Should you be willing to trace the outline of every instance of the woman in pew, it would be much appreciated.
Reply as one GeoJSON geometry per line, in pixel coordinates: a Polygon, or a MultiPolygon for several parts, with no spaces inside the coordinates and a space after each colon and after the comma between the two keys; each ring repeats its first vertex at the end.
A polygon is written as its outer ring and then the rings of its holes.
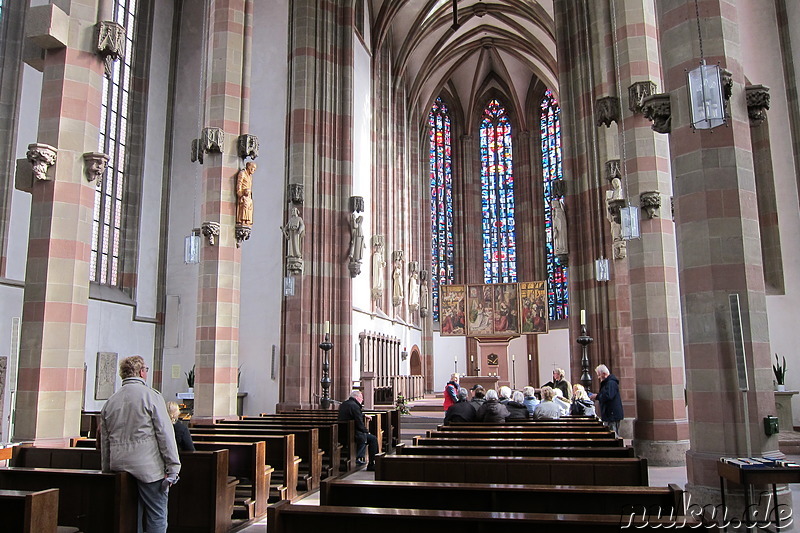
{"type": "Polygon", "coordinates": [[[168,402],[167,407],[169,415],[173,425],[177,445],[179,451],[195,451],[195,447],[192,440],[188,427],[183,424],[179,419],[180,409],[176,402],[168,402]]]}
{"type": "Polygon", "coordinates": [[[523,388],[524,399],[523,403],[527,409],[531,417],[532,417],[536,406],[540,403],[539,399],[535,396],[535,388],[531,386],[527,386],[523,388]]]}
{"type": "Polygon", "coordinates": [[[477,417],[478,421],[485,422],[500,423],[504,422],[509,415],[509,412],[505,405],[499,403],[499,399],[497,391],[493,389],[489,389],[486,393],[486,402],[480,408],[477,413],[477,417]]]}
{"type": "Polygon", "coordinates": [[[520,391],[514,391],[512,395],[511,401],[506,403],[506,407],[509,411],[509,415],[506,419],[506,421],[515,420],[528,419],[529,417],[528,409],[524,404],[524,394],[520,391]]]}
{"type": "Polygon", "coordinates": [[[545,386],[541,388],[542,400],[536,408],[535,407],[533,418],[536,419],[558,419],[561,415],[561,407],[554,402],[555,392],[550,386],[545,386]]]}
{"type": "Polygon", "coordinates": [[[570,415],[583,416],[595,416],[595,410],[594,403],[589,398],[583,386],[579,384],[575,384],[573,387],[573,398],[570,410],[570,415]]]}

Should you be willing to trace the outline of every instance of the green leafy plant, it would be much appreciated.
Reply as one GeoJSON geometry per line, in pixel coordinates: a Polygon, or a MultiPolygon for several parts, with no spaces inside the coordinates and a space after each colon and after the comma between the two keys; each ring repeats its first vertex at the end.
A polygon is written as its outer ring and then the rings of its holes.
{"type": "Polygon", "coordinates": [[[410,410],[407,404],[407,400],[405,398],[402,394],[398,394],[397,398],[395,402],[395,406],[398,411],[401,415],[405,415],[410,414],[410,410]]]}
{"type": "Polygon", "coordinates": [[[187,386],[190,388],[194,388],[195,376],[195,366],[194,364],[192,368],[189,372],[185,372],[187,382],[187,386]]]}
{"type": "Polygon", "coordinates": [[[773,365],[773,369],[776,381],[778,385],[785,385],[786,369],[786,364],[785,357],[782,358],[782,365],[778,359],[778,355],[776,352],[775,356],[776,360],[776,364],[773,365]]]}

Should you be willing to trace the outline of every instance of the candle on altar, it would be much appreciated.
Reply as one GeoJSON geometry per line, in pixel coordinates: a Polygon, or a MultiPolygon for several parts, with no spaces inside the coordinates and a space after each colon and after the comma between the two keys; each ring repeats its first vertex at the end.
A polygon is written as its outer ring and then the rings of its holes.
{"type": "Polygon", "coordinates": [[[512,362],[515,362],[515,354],[512,354],[512,362]]]}
{"type": "Polygon", "coordinates": [[[585,309],[581,309],[580,314],[580,323],[581,325],[585,325],[586,323],[586,313],[585,309]]]}
{"type": "Polygon", "coordinates": [[[324,334],[326,335],[330,334],[330,321],[326,320],[324,324],[324,334]]]}
{"type": "Polygon", "coordinates": [[[528,359],[530,361],[532,360],[532,356],[529,352],[528,359]]]}
{"type": "Polygon", "coordinates": [[[474,356],[472,355],[470,355],[470,362],[473,362],[474,360],[474,356]]]}

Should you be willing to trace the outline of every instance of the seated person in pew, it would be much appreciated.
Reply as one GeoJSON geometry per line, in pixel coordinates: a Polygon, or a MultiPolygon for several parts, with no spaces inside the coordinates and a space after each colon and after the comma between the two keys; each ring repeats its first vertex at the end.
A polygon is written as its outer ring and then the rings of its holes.
{"type": "Polygon", "coordinates": [[[479,409],[486,401],[485,394],[485,390],[483,386],[477,384],[472,387],[473,396],[469,403],[477,413],[479,409]]]}
{"type": "Polygon", "coordinates": [[[548,386],[545,386],[541,388],[542,400],[535,408],[533,418],[536,419],[559,419],[561,415],[561,409],[559,405],[554,402],[555,394],[554,389],[548,386]]]}
{"type": "Polygon", "coordinates": [[[505,405],[500,403],[498,394],[496,390],[491,389],[486,392],[486,401],[483,406],[481,406],[477,413],[477,417],[478,421],[485,422],[501,423],[505,421],[509,414],[509,412],[505,405]]]}
{"type": "Polygon", "coordinates": [[[562,416],[569,414],[571,406],[570,402],[564,397],[560,389],[554,388],[553,390],[555,395],[554,398],[554,402],[560,407],[562,416]]]}
{"type": "Polygon", "coordinates": [[[545,387],[558,388],[562,393],[564,398],[569,399],[571,398],[571,385],[565,378],[565,371],[560,368],[553,369],[553,379],[542,386],[545,387]]]}
{"type": "Polygon", "coordinates": [[[368,444],[369,446],[369,463],[367,467],[367,471],[374,471],[375,467],[375,457],[378,452],[378,442],[376,437],[369,433],[364,423],[365,418],[369,421],[373,417],[364,415],[362,410],[363,402],[363,395],[361,391],[355,390],[351,392],[349,399],[341,403],[339,408],[338,417],[338,421],[346,421],[353,420],[355,428],[355,439],[358,446],[357,459],[357,464],[362,465],[367,464],[365,457],[365,452],[368,444]]]}
{"type": "Polygon", "coordinates": [[[509,412],[509,415],[505,421],[529,419],[528,409],[524,404],[524,394],[520,391],[514,391],[512,395],[512,400],[506,403],[506,407],[509,412]]]}
{"type": "Polygon", "coordinates": [[[180,408],[176,402],[169,402],[167,405],[170,418],[172,422],[176,440],[179,451],[195,451],[195,447],[189,430],[187,426],[183,424],[179,418],[180,412],[180,408]]]}
{"type": "Polygon", "coordinates": [[[447,425],[453,422],[474,422],[477,418],[477,414],[475,409],[470,402],[467,401],[468,391],[463,387],[458,390],[458,402],[449,407],[444,418],[444,424],[447,425]]]}
{"type": "Polygon", "coordinates": [[[531,386],[527,386],[523,388],[524,401],[522,401],[532,418],[535,408],[541,401],[535,396],[535,388],[531,386]]]}
{"type": "MultiPolygon", "coordinates": [[[[177,482],[181,466],[175,436],[165,402],[161,394],[147,385],[146,380],[149,369],[140,355],[123,358],[119,366],[119,374],[122,379],[122,387],[108,399],[101,412],[101,463],[103,472],[127,471],[137,479],[139,498],[139,509],[145,511],[148,533],[165,533],[167,529],[168,495],[169,487],[177,482]]],[[[142,513],[138,513],[139,531],[143,530],[142,513]]]]}
{"type": "Polygon", "coordinates": [[[575,384],[573,387],[573,397],[570,412],[571,415],[582,416],[595,416],[595,410],[594,403],[589,398],[584,387],[580,384],[575,384]]]}
{"type": "Polygon", "coordinates": [[[501,386],[499,390],[499,403],[505,405],[511,400],[512,390],[509,386],[501,386]]]}

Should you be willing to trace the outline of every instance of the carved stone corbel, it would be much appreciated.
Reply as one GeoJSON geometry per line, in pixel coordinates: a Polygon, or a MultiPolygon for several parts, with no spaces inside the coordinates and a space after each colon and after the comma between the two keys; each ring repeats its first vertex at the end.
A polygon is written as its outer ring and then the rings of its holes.
{"type": "Polygon", "coordinates": [[[671,133],[671,110],[670,95],[667,93],[660,93],[644,98],[642,104],[642,113],[644,117],[653,122],[652,127],[653,131],[660,133],[671,133]]]}
{"type": "Polygon", "coordinates": [[[619,159],[615,159],[606,161],[605,165],[605,169],[606,179],[610,182],[615,178],[622,179],[621,168],[621,164],[619,159]]]}
{"type": "Polygon", "coordinates": [[[290,183],[288,192],[290,202],[296,205],[300,205],[304,204],[304,185],[297,183],[290,183]]]}
{"type": "Polygon", "coordinates": [[[661,197],[659,191],[648,191],[640,194],[640,202],[641,208],[645,211],[647,218],[651,219],[660,217],[661,197]]]}
{"type": "Polygon", "coordinates": [[[235,231],[236,243],[237,248],[240,247],[242,242],[250,238],[251,230],[251,226],[241,225],[237,224],[235,227],[235,231]]]}
{"type": "Polygon", "coordinates": [[[243,134],[238,137],[237,144],[238,154],[241,159],[249,158],[254,159],[258,158],[259,148],[259,141],[257,136],[250,134],[243,134]]]}
{"type": "Polygon", "coordinates": [[[612,96],[597,99],[595,108],[596,122],[597,127],[604,125],[609,128],[612,122],[619,124],[621,116],[619,99],[612,96]]]}
{"type": "Polygon", "coordinates": [[[206,221],[202,223],[201,230],[203,234],[208,240],[209,245],[214,246],[216,243],[216,239],[220,234],[220,223],[213,221],[206,221]]]}
{"type": "Polygon", "coordinates": [[[562,178],[563,179],[558,179],[551,182],[551,195],[554,197],[561,197],[566,196],[567,192],[567,185],[566,181],[562,178]]]}
{"type": "Polygon", "coordinates": [[[628,89],[629,103],[629,109],[635,114],[642,112],[642,103],[643,99],[657,93],[656,92],[656,84],[648,80],[633,83],[628,89]]]}
{"type": "Polygon", "coordinates": [[[97,25],[98,29],[97,52],[103,59],[105,66],[105,76],[110,79],[113,72],[113,61],[124,58],[125,44],[125,28],[121,25],[113,21],[99,21],[97,25]]]}
{"type": "Polygon", "coordinates": [[[351,196],[349,199],[349,203],[350,211],[356,213],[364,211],[364,200],[363,196],[351,196]]]}
{"type": "Polygon", "coordinates": [[[48,171],[55,163],[57,159],[57,149],[53,146],[41,143],[28,144],[28,149],[26,156],[32,167],[32,173],[35,178],[39,180],[49,180],[53,177],[48,175],[48,171]]]}
{"type": "Polygon", "coordinates": [[[208,127],[202,129],[201,144],[201,150],[205,153],[220,153],[223,151],[224,141],[224,132],[221,128],[213,127],[208,127]]]}
{"type": "Polygon", "coordinates": [[[106,171],[109,158],[108,154],[97,152],[89,152],[83,154],[83,156],[85,167],[84,171],[86,177],[89,182],[93,182],[102,178],[106,171]]]}
{"type": "Polygon", "coordinates": [[[753,127],[761,125],[767,117],[766,111],[770,108],[770,96],[768,87],[761,85],[746,85],[745,90],[747,107],[750,126],[753,127]]]}

